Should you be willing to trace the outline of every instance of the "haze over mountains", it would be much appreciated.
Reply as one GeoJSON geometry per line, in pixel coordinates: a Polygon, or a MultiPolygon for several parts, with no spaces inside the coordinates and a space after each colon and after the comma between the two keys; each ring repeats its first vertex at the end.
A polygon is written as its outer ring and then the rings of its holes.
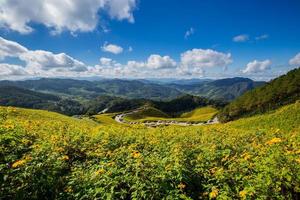
{"type": "Polygon", "coordinates": [[[239,96],[245,92],[258,86],[264,84],[264,82],[258,82],[245,78],[234,78],[215,80],[211,80],[207,79],[203,80],[196,79],[192,80],[181,80],[166,82],[165,83],[145,80],[132,80],[110,79],[98,81],[92,81],[69,79],[53,79],[44,78],[37,80],[13,81],[0,81],[0,86],[13,86],[27,89],[35,91],[44,92],[58,95],[74,97],[81,97],[90,99],[102,95],[110,95],[127,98],[141,98],[155,100],[169,100],[185,94],[187,93],[193,95],[202,96],[213,99],[220,99],[226,101],[230,101],[239,96]]]}

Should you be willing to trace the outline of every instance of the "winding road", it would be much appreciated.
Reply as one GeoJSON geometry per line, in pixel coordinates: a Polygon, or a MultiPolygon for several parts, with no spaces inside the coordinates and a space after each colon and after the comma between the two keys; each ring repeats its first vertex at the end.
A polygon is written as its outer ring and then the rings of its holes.
{"type": "Polygon", "coordinates": [[[218,118],[216,117],[212,119],[205,122],[186,122],[182,121],[182,122],[174,120],[160,120],[154,121],[136,122],[129,122],[124,119],[125,116],[141,111],[138,109],[130,112],[120,114],[115,116],[115,121],[119,123],[132,125],[137,124],[143,124],[150,127],[155,127],[163,125],[171,125],[190,126],[197,126],[204,125],[215,124],[219,123],[218,118]]]}

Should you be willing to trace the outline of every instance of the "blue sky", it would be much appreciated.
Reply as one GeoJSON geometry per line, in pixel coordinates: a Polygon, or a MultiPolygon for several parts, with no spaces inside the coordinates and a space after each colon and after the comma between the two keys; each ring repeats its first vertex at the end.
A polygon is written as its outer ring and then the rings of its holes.
{"type": "Polygon", "coordinates": [[[0,35],[3,41],[0,50],[0,76],[7,78],[51,76],[96,76],[130,78],[170,77],[175,78],[199,78],[204,77],[217,78],[237,76],[243,76],[255,79],[268,79],[273,78],[295,67],[300,66],[300,0],[233,0],[229,1],[219,0],[187,0],[183,1],[159,0],[90,0],[84,1],[74,0],[73,5],[68,4],[66,0],[49,0],[49,5],[43,5],[40,0],[29,0],[25,3],[21,0],[0,0],[0,35]],[[5,46],[10,42],[14,42],[18,45],[27,49],[17,55],[9,55],[5,46]],[[30,8],[43,11],[33,14],[30,8]]]}

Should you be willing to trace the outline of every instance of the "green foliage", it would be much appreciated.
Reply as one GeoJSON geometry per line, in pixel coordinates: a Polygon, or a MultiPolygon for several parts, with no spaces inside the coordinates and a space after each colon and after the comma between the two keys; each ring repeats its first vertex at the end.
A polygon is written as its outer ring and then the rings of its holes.
{"type": "Polygon", "coordinates": [[[204,97],[211,99],[217,99],[228,102],[233,100],[247,91],[255,88],[264,84],[264,82],[257,82],[250,79],[237,77],[235,78],[231,78],[216,80],[207,80],[199,83],[185,84],[178,84],[180,83],[168,85],[179,90],[185,93],[191,94],[204,97]]]}
{"type": "Polygon", "coordinates": [[[13,86],[0,86],[0,105],[5,106],[13,106],[27,108],[41,109],[58,112],[63,114],[70,115],[82,114],[85,113],[85,108],[81,104],[76,101],[68,99],[63,99],[57,96],[50,94],[38,92],[33,91],[13,86]]]}
{"type": "Polygon", "coordinates": [[[168,118],[169,116],[161,111],[155,108],[151,107],[146,107],[144,108],[143,108],[138,111],[133,113],[126,116],[126,119],[130,121],[133,120],[138,120],[148,118],[148,117],[153,118],[168,118]]]}
{"type": "Polygon", "coordinates": [[[232,102],[227,106],[223,110],[219,115],[219,119],[222,121],[228,121],[236,119],[245,116],[250,116],[255,114],[262,113],[278,108],[283,105],[289,104],[294,102],[300,99],[300,68],[291,71],[286,74],[275,79],[263,86],[250,91],[241,96],[232,102]]]}
{"type": "Polygon", "coordinates": [[[142,122],[147,121],[161,121],[165,120],[170,121],[191,122],[205,122],[211,119],[216,115],[218,111],[217,109],[210,106],[206,106],[208,107],[203,107],[195,109],[189,112],[183,113],[180,115],[176,117],[171,117],[165,113],[159,110],[152,107],[146,107],[136,112],[127,115],[123,118],[127,121],[138,121],[142,122]]]}
{"type": "Polygon", "coordinates": [[[156,199],[297,199],[300,194],[300,154],[299,150],[300,142],[300,102],[283,107],[272,113],[239,120],[230,123],[195,127],[183,127],[173,126],[157,128],[147,128],[143,126],[126,126],[112,123],[108,120],[112,115],[98,118],[100,124],[88,119],[76,119],[50,112],[33,110],[0,107],[0,147],[1,151],[0,176],[0,196],[4,199],[156,199]]]}

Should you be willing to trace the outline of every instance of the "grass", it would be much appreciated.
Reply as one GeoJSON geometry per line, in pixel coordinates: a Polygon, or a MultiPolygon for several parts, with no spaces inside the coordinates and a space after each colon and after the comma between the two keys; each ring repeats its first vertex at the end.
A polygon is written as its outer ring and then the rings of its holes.
{"type": "Polygon", "coordinates": [[[300,194],[300,102],[280,108],[271,113],[238,120],[231,123],[192,127],[184,127],[172,126],[156,128],[150,128],[140,125],[134,126],[118,125],[111,121],[111,116],[99,116],[100,123],[87,119],[77,119],[50,112],[15,108],[0,107],[0,196],[4,199],[42,199],[46,196],[50,199],[296,199],[300,194]]]}
{"type": "Polygon", "coordinates": [[[199,108],[198,108],[190,112],[184,113],[179,117],[186,120],[195,121],[207,121],[211,119],[216,115],[218,111],[217,109],[210,106],[205,107],[199,108]]]}
{"type": "Polygon", "coordinates": [[[110,113],[108,114],[104,114],[94,115],[93,117],[95,121],[101,124],[109,125],[113,125],[120,124],[114,120],[114,117],[119,113],[110,113]]]}
{"type": "Polygon", "coordinates": [[[151,121],[159,121],[157,120],[166,121],[174,121],[189,122],[187,121],[196,122],[205,122],[211,119],[217,114],[218,110],[210,106],[199,108],[198,108],[190,112],[184,113],[180,115],[180,117],[173,118],[164,113],[157,109],[153,108],[148,108],[144,110],[139,111],[139,112],[128,115],[124,117],[125,120],[130,121],[136,121],[140,122],[151,121]]]}

